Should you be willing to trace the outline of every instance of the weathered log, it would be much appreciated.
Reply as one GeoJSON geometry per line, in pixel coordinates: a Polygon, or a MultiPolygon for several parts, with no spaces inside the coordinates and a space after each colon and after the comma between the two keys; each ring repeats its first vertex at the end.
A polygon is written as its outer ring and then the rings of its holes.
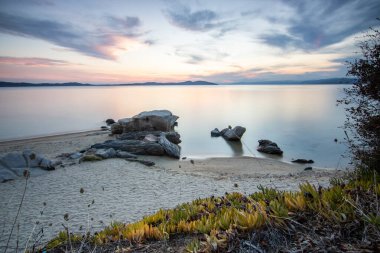
{"type": "Polygon", "coordinates": [[[150,134],[155,136],[158,137],[163,133],[165,134],[166,139],[175,144],[177,144],[181,143],[180,136],[181,135],[176,132],[172,131],[173,132],[152,131],[142,131],[138,132],[128,132],[124,133],[117,137],[120,140],[143,140],[145,137],[146,136],[150,134]]]}

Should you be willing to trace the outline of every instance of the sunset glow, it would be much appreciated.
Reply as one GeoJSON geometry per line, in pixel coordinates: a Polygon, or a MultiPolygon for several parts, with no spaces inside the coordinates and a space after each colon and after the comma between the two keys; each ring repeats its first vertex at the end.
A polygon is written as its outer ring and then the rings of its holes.
{"type": "Polygon", "coordinates": [[[369,26],[377,26],[376,18],[380,10],[380,2],[375,0],[364,1],[317,1],[221,1],[217,4],[213,1],[75,1],[26,0],[20,1],[0,0],[0,81],[113,83],[123,83],[153,81],[163,82],[168,81],[203,80],[220,83],[257,81],[262,80],[284,80],[313,79],[345,76],[346,70],[343,62],[356,54],[353,46],[355,39],[368,30],[369,26]]]}

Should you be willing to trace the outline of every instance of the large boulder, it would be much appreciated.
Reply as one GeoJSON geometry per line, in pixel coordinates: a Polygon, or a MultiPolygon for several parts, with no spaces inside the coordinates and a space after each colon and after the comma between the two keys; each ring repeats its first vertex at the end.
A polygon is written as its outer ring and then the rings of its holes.
{"type": "Polygon", "coordinates": [[[224,131],[222,136],[227,140],[230,141],[240,141],[241,137],[242,137],[246,130],[246,128],[239,126],[237,126],[232,129],[229,128],[224,131]]]}
{"type": "Polygon", "coordinates": [[[259,140],[259,147],[258,145],[257,151],[264,153],[271,154],[282,155],[283,153],[283,151],[279,148],[277,144],[269,140],[259,140]]]}
{"type": "Polygon", "coordinates": [[[173,115],[170,111],[166,110],[155,110],[149,111],[142,112],[130,118],[121,119],[117,122],[123,126],[123,132],[144,131],[162,131],[166,132],[173,131],[176,124],[176,120],[178,119],[178,116],[173,115]]]}

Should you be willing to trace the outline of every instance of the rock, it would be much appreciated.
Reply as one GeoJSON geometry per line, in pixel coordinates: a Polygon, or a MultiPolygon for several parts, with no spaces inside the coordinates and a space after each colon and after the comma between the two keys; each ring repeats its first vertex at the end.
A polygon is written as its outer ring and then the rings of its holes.
{"type": "Polygon", "coordinates": [[[98,156],[94,155],[87,155],[83,156],[80,160],[80,162],[87,162],[98,161],[102,160],[102,158],[98,156]]]}
{"type": "Polygon", "coordinates": [[[100,157],[104,159],[107,159],[116,157],[117,153],[116,153],[115,149],[111,148],[107,149],[98,149],[95,153],[95,155],[100,157]]]}
{"type": "Polygon", "coordinates": [[[110,119],[108,119],[105,121],[108,126],[114,124],[115,123],[114,119],[108,118],[110,119]]]}
{"type": "Polygon", "coordinates": [[[111,133],[114,134],[122,134],[123,132],[123,126],[119,123],[115,123],[111,125],[111,133]]]}
{"type": "Polygon", "coordinates": [[[0,182],[6,182],[12,180],[13,180],[19,177],[16,173],[10,170],[4,166],[3,167],[0,163],[0,182]]]}
{"type": "Polygon", "coordinates": [[[121,119],[117,122],[123,126],[123,132],[144,131],[162,131],[166,132],[173,131],[175,125],[178,118],[178,116],[173,115],[170,111],[166,110],[156,110],[152,111],[146,111],[134,116],[130,118],[121,119]]]}
{"type": "Polygon", "coordinates": [[[223,134],[222,136],[227,140],[230,141],[240,141],[241,137],[242,137],[246,130],[246,128],[239,126],[237,126],[232,129],[228,128],[223,134]]]}
{"type": "Polygon", "coordinates": [[[221,134],[219,130],[217,129],[219,128],[215,128],[215,129],[211,131],[211,137],[217,137],[221,136],[221,134]]]}
{"type": "Polygon", "coordinates": [[[297,160],[293,160],[290,162],[304,164],[310,163],[314,163],[314,161],[313,160],[301,159],[295,159],[297,160]]]}
{"type": "Polygon", "coordinates": [[[312,170],[312,167],[307,167],[303,170],[306,171],[312,170]]]}
{"type": "Polygon", "coordinates": [[[156,165],[155,164],[154,162],[145,160],[131,159],[125,159],[128,161],[141,163],[142,164],[149,167],[152,166],[156,165]]]}
{"type": "Polygon", "coordinates": [[[103,131],[106,131],[110,129],[106,126],[102,126],[99,128],[103,131]]]}
{"type": "Polygon", "coordinates": [[[130,132],[124,133],[117,137],[118,139],[123,140],[142,140],[148,135],[153,135],[157,137],[158,137],[163,133],[164,133],[167,139],[171,142],[175,144],[177,144],[181,143],[180,136],[177,132],[171,131],[172,132],[153,131],[141,131],[139,132],[130,132]]]}
{"type": "Polygon", "coordinates": [[[55,162],[54,164],[51,160],[44,158],[42,158],[39,165],[40,168],[50,171],[51,170],[55,170],[55,162]]]}
{"type": "Polygon", "coordinates": [[[71,159],[77,159],[81,158],[83,154],[80,152],[76,152],[69,155],[70,160],[71,159]]]}
{"type": "Polygon", "coordinates": [[[229,128],[225,128],[220,131],[220,135],[222,136],[226,133],[225,132],[229,130],[229,128]]]}
{"type": "Polygon", "coordinates": [[[148,142],[158,142],[158,139],[160,139],[156,136],[152,134],[149,134],[145,136],[143,140],[143,141],[148,142]]]}
{"type": "Polygon", "coordinates": [[[335,137],[334,142],[338,142],[338,139],[336,138],[335,137]]]}
{"type": "Polygon", "coordinates": [[[152,155],[161,156],[165,154],[165,150],[164,149],[159,143],[151,142],[146,142],[139,140],[109,140],[102,143],[96,144],[92,146],[92,148],[97,149],[105,149],[112,148],[116,150],[129,152],[130,153],[137,155],[152,155]]]}
{"type": "Polygon", "coordinates": [[[33,176],[37,175],[41,175],[45,173],[45,171],[54,170],[57,163],[45,158],[44,157],[33,152],[29,150],[26,150],[21,153],[19,152],[14,152],[8,153],[1,157],[0,158],[0,181],[3,182],[15,179],[21,177],[23,177],[26,170],[33,176]]]}
{"type": "Polygon", "coordinates": [[[11,168],[26,168],[28,165],[26,160],[23,154],[21,153],[15,152],[11,152],[13,153],[8,153],[4,155],[4,156],[0,158],[0,165],[1,163],[4,167],[11,168]]]}
{"type": "Polygon", "coordinates": [[[165,152],[168,156],[173,157],[179,159],[180,157],[180,147],[177,145],[167,140],[165,134],[161,134],[161,135],[159,138],[158,143],[164,148],[165,152]]]}
{"type": "Polygon", "coordinates": [[[116,151],[116,157],[119,158],[137,158],[137,156],[128,152],[124,151],[116,151]]]}
{"type": "Polygon", "coordinates": [[[269,140],[259,140],[259,146],[257,149],[257,151],[264,153],[271,154],[282,155],[283,153],[283,152],[277,145],[277,144],[269,140]]]}

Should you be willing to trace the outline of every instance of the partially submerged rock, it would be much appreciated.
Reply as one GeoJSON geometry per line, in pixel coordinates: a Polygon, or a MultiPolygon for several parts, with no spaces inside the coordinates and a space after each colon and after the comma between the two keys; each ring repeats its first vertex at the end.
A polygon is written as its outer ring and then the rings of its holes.
{"type": "Polygon", "coordinates": [[[142,112],[136,115],[131,118],[127,118],[118,120],[118,123],[123,126],[123,132],[144,131],[162,131],[166,132],[173,131],[176,124],[176,120],[178,119],[178,116],[173,115],[170,111],[166,110],[154,110],[152,111],[148,111],[142,112]]]}
{"type": "Polygon", "coordinates": [[[239,126],[237,126],[232,129],[231,125],[230,127],[229,125],[228,128],[226,128],[220,131],[216,128],[210,132],[212,137],[217,137],[221,136],[227,140],[230,141],[240,141],[242,137],[246,130],[246,128],[239,126]]]}
{"type": "Polygon", "coordinates": [[[215,128],[215,129],[211,131],[211,137],[217,137],[221,136],[221,134],[218,128],[215,128]]]}
{"type": "Polygon", "coordinates": [[[230,141],[240,141],[240,140],[245,132],[246,130],[246,128],[239,126],[237,126],[232,129],[230,129],[230,128],[225,131],[222,136],[227,140],[230,141]]]}
{"type": "Polygon", "coordinates": [[[296,163],[305,164],[310,163],[314,163],[314,161],[313,160],[301,159],[294,159],[296,160],[292,160],[291,162],[296,163]]]}
{"type": "Polygon", "coordinates": [[[111,125],[115,123],[115,120],[111,118],[110,118],[105,121],[107,125],[111,125]]]}
{"type": "Polygon", "coordinates": [[[269,140],[259,140],[259,145],[257,149],[257,151],[264,153],[270,154],[281,155],[283,154],[283,152],[278,146],[276,143],[269,140]]]}

